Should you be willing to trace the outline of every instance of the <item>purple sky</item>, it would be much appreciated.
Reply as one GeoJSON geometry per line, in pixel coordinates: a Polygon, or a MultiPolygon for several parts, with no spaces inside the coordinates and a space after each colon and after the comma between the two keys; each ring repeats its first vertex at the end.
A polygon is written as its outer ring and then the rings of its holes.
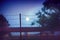
{"type": "MultiPolygon", "coordinates": [[[[0,14],[3,14],[7,19],[9,21],[10,27],[19,27],[19,15],[21,12],[22,18],[20,19],[22,19],[21,23],[22,21],[22,27],[37,27],[39,25],[37,24],[36,24],[33,26],[30,25],[32,21],[38,20],[37,19],[35,13],[37,13],[40,9],[41,11],[41,7],[43,7],[42,2],[43,4],[44,0],[23,0],[17,1],[13,1],[9,0],[11,1],[7,0],[9,1],[0,1],[0,14]],[[30,18],[29,19],[29,21],[26,21],[26,17],[30,18]]],[[[31,34],[37,33],[36,34],[41,32],[30,32],[32,33],[28,32],[31,34]]],[[[14,33],[16,34],[12,33],[10,34],[14,35],[12,34],[17,35],[21,34],[19,33],[14,33]]],[[[59,34],[57,32],[54,34],[59,34]]],[[[24,33],[23,32],[23,34],[24,34],[24,33]]]]}
{"type": "MultiPolygon", "coordinates": [[[[44,0],[21,0],[19,1],[2,1],[1,4],[1,9],[0,13],[2,13],[7,19],[9,21],[10,27],[19,27],[19,14],[20,12],[22,16],[21,20],[23,21],[21,21],[22,23],[22,27],[31,27],[31,25],[30,25],[32,21],[37,20],[35,13],[36,13],[40,10],[43,5],[42,4],[44,0]],[[29,21],[26,21],[26,17],[30,18],[29,19],[29,21]]],[[[37,24],[33,26],[38,26],[38,24],[37,24]]]]}

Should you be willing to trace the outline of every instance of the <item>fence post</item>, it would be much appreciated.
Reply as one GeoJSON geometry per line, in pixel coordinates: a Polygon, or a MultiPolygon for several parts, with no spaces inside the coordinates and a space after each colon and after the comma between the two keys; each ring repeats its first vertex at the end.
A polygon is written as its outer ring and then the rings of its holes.
{"type": "Polygon", "coordinates": [[[22,40],[22,39],[21,30],[22,32],[21,25],[21,13],[19,14],[20,26],[20,40],[22,40]]]}

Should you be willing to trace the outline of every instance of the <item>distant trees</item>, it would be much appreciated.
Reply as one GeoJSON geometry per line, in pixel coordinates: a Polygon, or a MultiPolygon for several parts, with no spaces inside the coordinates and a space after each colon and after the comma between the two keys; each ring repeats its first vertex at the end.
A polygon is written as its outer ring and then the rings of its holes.
{"type": "MultiPolygon", "coordinates": [[[[40,18],[35,22],[39,23],[42,27],[45,27],[49,29],[49,30],[53,30],[59,28],[60,28],[60,1],[58,0],[45,0],[43,4],[44,6],[41,10],[43,11],[41,12],[36,13],[37,17],[38,18],[40,18]],[[43,12],[43,13],[42,14],[42,12],[43,12]]],[[[33,22],[32,25],[34,25],[33,22]]]]}

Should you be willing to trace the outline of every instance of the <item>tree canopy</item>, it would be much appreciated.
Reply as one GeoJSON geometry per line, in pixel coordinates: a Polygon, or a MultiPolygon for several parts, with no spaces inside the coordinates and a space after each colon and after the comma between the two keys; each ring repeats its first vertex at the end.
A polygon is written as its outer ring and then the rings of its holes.
{"type": "Polygon", "coordinates": [[[43,26],[41,27],[46,27],[46,28],[54,30],[54,29],[59,28],[60,28],[60,1],[58,0],[45,0],[43,3],[44,8],[43,6],[41,10],[43,11],[41,12],[36,13],[38,17],[36,18],[39,18],[36,22],[40,24],[41,25],[43,26]],[[41,13],[44,12],[44,14],[41,13]]]}

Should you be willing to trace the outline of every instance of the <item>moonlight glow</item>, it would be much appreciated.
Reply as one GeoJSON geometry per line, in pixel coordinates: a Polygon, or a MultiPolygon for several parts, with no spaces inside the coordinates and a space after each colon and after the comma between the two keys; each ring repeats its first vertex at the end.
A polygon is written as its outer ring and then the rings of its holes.
{"type": "Polygon", "coordinates": [[[28,17],[26,17],[26,21],[29,21],[31,19],[28,17]]]}

